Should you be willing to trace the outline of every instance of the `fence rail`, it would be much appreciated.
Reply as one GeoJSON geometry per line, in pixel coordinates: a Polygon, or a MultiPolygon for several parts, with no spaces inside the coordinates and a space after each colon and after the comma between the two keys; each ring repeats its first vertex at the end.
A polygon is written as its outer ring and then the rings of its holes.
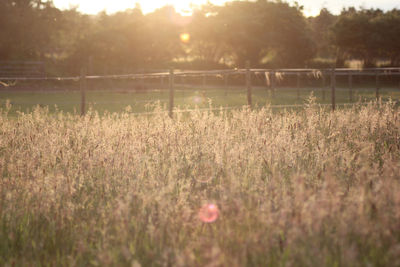
{"type": "MultiPolygon", "coordinates": [[[[244,75],[245,79],[245,87],[247,91],[247,102],[248,106],[252,107],[252,75],[265,77],[265,82],[272,94],[274,94],[278,81],[285,76],[297,76],[297,81],[296,85],[297,91],[297,97],[300,98],[300,78],[305,75],[309,77],[321,78],[323,82],[323,87],[326,88],[326,81],[328,77],[330,81],[331,95],[331,105],[333,111],[336,107],[336,76],[348,76],[349,98],[351,103],[353,96],[353,78],[356,76],[375,76],[375,93],[377,100],[380,96],[380,77],[385,76],[400,76],[400,68],[380,68],[358,69],[341,68],[323,69],[253,69],[247,64],[245,69],[231,69],[202,71],[182,70],[174,70],[145,73],[139,73],[116,75],[87,75],[85,70],[83,69],[80,76],[60,77],[33,77],[28,75],[23,77],[5,76],[1,78],[2,73],[0,70],[0,83],[4,84],[11,81],[70,81],[79,82],[81,94],[81,114],[85,115],[87,82],[89,80],[122,79],[132,79],[161,78],[163,83],[165,78],[169,79],[168,85],[169,91],[169,115],[173,117],[175,77],[203,77],[203,87],[206,83],[206,77],[217,77],[224,80],[224,86],[228,87],[228,77],[231,75],[244,75]]],[[[323,90],[323,99],[325,99],[325,90],[323,90]]],[[[36,66],[34,62],[32,66],[36,66]]]]}

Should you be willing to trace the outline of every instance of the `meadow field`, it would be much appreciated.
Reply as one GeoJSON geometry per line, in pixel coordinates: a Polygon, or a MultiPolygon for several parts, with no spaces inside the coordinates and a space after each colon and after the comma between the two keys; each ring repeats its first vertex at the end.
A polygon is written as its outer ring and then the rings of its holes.
{"type": "Polygon", "coordinates": [[[238,110],[214,112],[201,110],[176,114],[170,119],[161,106],[154,106],[155,115],[138,117],[130,112],[100,114],[92,109],[84,117],[39,107],[28,113],[9,114],[13,108],[9,103],[3,104],[0,116],[0,266],[400,266],[400,112],[393,102],[373,102],[331,112],[329,107],[316,105],[312,96],[304,107],[297,110],[275,112],[268,106],[252,110],[245,107],[238,110]],[[212,216],[204,215],[204,207],[212,207],[212,216]]]}
{"type": "MultiPolygon", "coordinates": [[[[123,112],[128,105],[133,113],[149,112],[148,105],[158,101],[164,106],[168,105],[169,93],[167,89],[157,89],[156,85],[153,90],[143,91],[137,91],[130,89],[88,90],[86,94],[87,106],[102,114],[106,111],[111,112],[123,112]]],[[[81,94],[79,90],[36,90],[22,91],[4,88],[0,92],[0,104],[4,104],[9,99],[12,105],[10,113],[15,115],[17,111],[26,112],[32,111],[36,105],[43,107],[49,106],[49,112],[61,111],[73,113],[80,112],[81,94]]],[[[227,88],[219,87],[187,87],[180,85],[175,91],[175,107],[189,109],[197,108],[208,108],[210,104],[215,107],[229,107],[240,108],[247,103],[247,92],[245,88],[239,86],[227,88]]],[[[262,107],[269,103],[274,108],[288,108],[292,105],[296,108],[307,100],[311,93],[316,97],[316,102],[322,104],[331,104],[331,88],[325,88],[325,99],[323,95],[323,88],[309,87],[300,88],[300,98],[297,97],[297,89],[288,87],[276,88],[274,95],[266,87],[254,87],[252,91],[254,107],[262,107]]],[[[370,85],[353,89],[353,103],[360,102],[367,102],[375,99],[375,88],[370,85]]],[[[392,85],[380,89],[380,95],[384,101],[391,99],[400,100],[400,89],[392,85]]],[[[337,104],[351,103],[349,96],[349,88],[339,87],[336,91],[336,100],[337,104]]]]}

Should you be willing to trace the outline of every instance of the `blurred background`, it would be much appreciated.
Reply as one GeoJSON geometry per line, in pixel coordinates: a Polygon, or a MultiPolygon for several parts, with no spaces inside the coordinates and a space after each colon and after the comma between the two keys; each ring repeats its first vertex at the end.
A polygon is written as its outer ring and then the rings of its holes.
{"type": "MultiPolygon", "coordinates": [[[[23,110],[35,104],[64,106],[69,111],[73,110],[77,95],[55,93],[51,98],[47,92],[72,91],[80,88],[76,80],[58,81],[17,81],[1,79],[1,77],[32,77],[79,76],[82,69],[89,75],[101,75],[165,72],[169,69],[186,70],[217,70],[244,68],[248,61],[251,68],[262,69],[293,68],[375,68],[400,66],[400,9],[347,7],[333,13],[325,7],[319,9],[312,5],[305,8],[299,3],[261,0],[255,1],[221,1],[216,4],[200,2],[165,5],[159,0],[142,4],[132,2],[132,7],[127,9],[116,1],[113,9],[91,14],[104,6],[101,1],[75,1],[76,7],[67,1],[17,0],[1,0],[0,5],[0,97],[2,102],[9,98],[23,110]],[[31,94],[18,94],[18,90],[31,91],[31,94]],[[34,93],[46,90],[46,97],[34,93]]],[[[207,77],[206,81],[201,77],[177,78],[175,83],[179,84],[178,103],[185,105],[201,104],[208,105],[209,99],[217,98],[214,103],[228,106],[246,104],[245,93],[234,88],[243,88],[245,82],[244,77],[232,75],[227,82],[222,76],[207,77]]],[[[89,90],[113,90],[113,95],[108,92],[95,92],[93,98],[89,95],[88,101],[95,105],[109,101],[102,109],[113,109],[112,103],[119,107],[129,103],[135,106],[143,106],[151,100],[163,99],[163,88],[167,88],[167,80],[158,79],[112,80],[91,81],[88,85],[89,90]],[[134,92],[135,101],[125,95],[134,92]]],[[[294,77],[284,77],[277,86],[289,89],[286,98],[283,90],[280,98],[266,100],[272,94],[264,89],[268,86],[262,75],[252,77],[255,94],[260,96],[260,105],[270,102],[277,104],[289,104],[300,103],[317,87],[315,94],[323,103],[325,95],[321,89],[329,85],[329,81],[302,76],[300,81],[294,77]],[[295,87],[303,87],[301,99],[289,91],[295,87]]],[[[398,97],[399,76],[390,76],[380,80],[390,89],[386,97],[398,97]]],[[[353,86],[361,88],[375,88],[375,77],[354,77],[353,86]]],[[[348,81],[346,77],[338,80],[338,86],[346,88],[348,81]]],[[[359,95],[368,96],[369,92],[362,91],[359,95]]],[[[347,99],[349,93],[345,91],[342,98],[347,99]]]]}

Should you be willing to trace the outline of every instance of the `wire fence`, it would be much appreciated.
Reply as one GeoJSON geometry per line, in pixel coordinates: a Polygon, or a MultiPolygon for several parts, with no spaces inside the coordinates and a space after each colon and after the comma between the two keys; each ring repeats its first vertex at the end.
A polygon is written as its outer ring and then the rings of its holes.
{"type": "MultiPolygon", "coordinates": [[[[88,74],[84,68],[79,76],[61,77],[50,77],[46,76],[36,77],[0,77],[0,86],[14,88],[20,83],[25,83],[29,85],[36,82],[50,82],[54,84],[67,82],[76,84],[80,91],[80,114],[85,115],[87,108],[87,92],[94,88],[106,87],[107,81],[135,81],[134,89],[148,92],[157,90],[168,93],[168,98],[163,100],[168,106],[168,112],[171,117],[175,111],[175,92],[186,92],[192,88],[201,88],[205,89],[212,87],[224,89],[224,97],[228,96],[237,88],[246,94],[246,105],[252,108],[254,105],[253,98],[256,93],[252,90],[261,88],[273,98],[277,98],[277,93],[282,92],[284,87],[294,89],[290,96],[299,100],[303,88],[301,83],[313,81],[314,88],[319,88],[323,102],[329,99],[331,109],[335,110],[337,105],[336,96],[338,90],[348,90],[348,103],[341,103],[341,105],[354,105],[354,91],[355,79],[366,80],[374,87],[375,98],[379,100],[383,84],[389,81],[394,89],[400,92],[400,68],[381,68],[359,69],[338,68],[326,69],[253,69],[248,66],[244,69],[211,70],[203,71],[197,71],[175,70],[113,75],[96,75],[88,74]],[[341,88],[336,87],[339,81],[341,88]]],[[[296,103],[271,105],[272,108],[296,108],[304,105],[296,103]]],[[[244,105],[236,105],[217,108],[213,110],[227,110],[240,108],[244,105]]],[[[141,114],[148,114],[152,112],[141,112],[141,114]]],[[[321,105],[328,105],[328,103],[321,103],[321,105]]],[[[186,108],[186,112],[191,111],[186,108]]]]}

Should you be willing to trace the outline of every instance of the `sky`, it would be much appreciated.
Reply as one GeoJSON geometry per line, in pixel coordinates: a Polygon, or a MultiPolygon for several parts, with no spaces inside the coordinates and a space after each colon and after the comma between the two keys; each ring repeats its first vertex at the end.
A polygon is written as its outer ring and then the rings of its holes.
{"type": "MultiPolygon", "coordinates": [[[[192,5],[196,6],[207,3],[207,0],[194,0],[190,1],[170,0],[53,0],[54,4],[59,8],[66,9],[77,6],[79,11],[90,14],[96,14],[101,11],[105,10],[109,14],[129,8],[133,8],[137,2],[141,7],[144,13],[149,13],[160,7],[167,5],[174,5],[177,11],[183,14],[190,14],[191,6],[192,5]]],[[[338,14],[343,7],[351,6],[369,8],[379,8],[385,10],[396,8],[400,9],[400,0],[336,0],[332,1],[322,0],[296,0],[300,5],[304,6],[304,12],[306,16],[313,16],[318,15],[321,8],[328,8],[333,13],[338,14]]],[[[209,2],[218,5],[222,5],[226,0],[209,0],[209,2]]],[[[296,2],[292,0],[286,1],[290,3],[296,2]]]]}

